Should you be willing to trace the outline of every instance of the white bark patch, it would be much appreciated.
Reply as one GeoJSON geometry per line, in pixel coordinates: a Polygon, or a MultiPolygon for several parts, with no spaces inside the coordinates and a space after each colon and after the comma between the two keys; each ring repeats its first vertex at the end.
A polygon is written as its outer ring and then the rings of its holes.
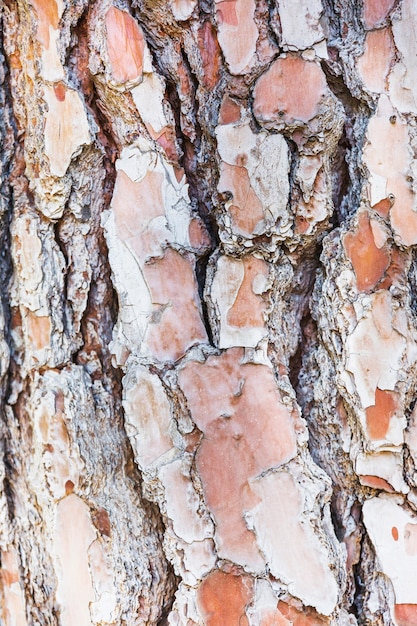
{"type": "Polygon", "coordinates": [[[53,554],[56,560],[57,588],[56,596],[60,607],[60,615],[62,626],[94,626],[90,614],[90,603],[96,600],[89,569],[88,550],[91,544],[96,538],[97,534],[91,520],[89,508],[78,496],[71,494],[59,502],[57,506],[53,538],[53,554]]]}
{"type": "Polygon", "coordinates": [[[268,334],[264,321],[265,307],[261,294],[268,289],[268,267],[266,263],[253,257],[248,257],[246,261],[227,256],[222,256],[218,259],[210,291],[210,296],[214,305],[214,311],[212,317],[213,324],[218,324],[218,347],[223,348],[238,346],[255,348],[268,334]],[[250,271],[250,263],[256,266],[254,271],[250,271]]]}
{"type": "Polygon", "coordinates": [[[396,492],[407,494],[410,490],[404,479],[403,457],[402,452],[395,452],[386,450],[378,453],[370,454],[358,454],[355,460],[355,470],[358,476],[375,476],[383,479],[392,486],[396,492]]]}
{"type": "Polygon", "coordinates": [[[12,252],[14,264],[14,279],[12,287],[12,303],[20,308],[25,346],[25,365],[27,369],[38,368],[47,364],[53,367],[62,363],[67,358],[71,339],[64,331],[64,322],[65,312],[62,305],[62,294],[64,283],[64,258],[55,241],[52,225],[41,220],[38,215],[28,210],[27,212],[16,216],[12,222],[13,243],[12,252]]]}
{"type": "Polygon", "coordinates": [[[149,74],[145,72],[142,82],[131,90],[132,96],[135,104],[142,119],[145,124],[150,124],[154,132],[159,132],[169,124],[163,107],[163,103],[166,89],[165,82],[156,72],[149,74]]]}
{"type": "Polygon", "coordinates": [[[170,463],[161,467],[158,472],[161,482],[165,489],[166,507],[167,513],[173,523],[174,532],[181,538],[188,543],[199,541],[212,537],[213,531],[211,525],[207,525],[207,520],[202,519],[198,512],[200,505],[200,499],[197,495],[187,471],[184,467],[181,459],[177,459],[170,463]]]}
{"type": "Polygon", "coordinates": [[[45,154],[49,158],[51,174],[61,177],[65,175],[72,159],[80,153],[83,146],[91,143],[90,131],[85,108],[78,93],[74,90],[65,88],[63,101],[58,99],[53,87],[44,84],[44,97],[48,107],[45,126],[45,154]]]}
{"type": "Polygon", "coordinates": [[[393,309],[391,296],[388,291],[380,291],[369,297],[371,306],[365,315],[358,323],[352,334],[347,337],[346,344],[346,370],[353,375],[357,392],[360,398],[363,408],[375,405],[375,393],[377,387],[382,390],[394,390],[399,379],[398,375],[407,346],[407,341],[403,334],[403,312],[393,309]]]}
{"type": "Polygon", "coordinates": [[[417,23],[417,8],[413,0],[403,0],[401,4],[401,19],[393,19],[393,31],[395,44],[402,56],[402,62],[401,64],[404,68],[401,83],[401,91],[410,93],[407,104],[408,106],[413,105],[407,110],[416,112],[417,108],[417,85],[415,79],[417,68],[417,40],[415,34],[417,23]]]}
{"type": "Polygon", "coordinates": [[[281,44],[284,50],[304,50],[313,46],[324,39],[325,37],[320,21],[323,11],[321,0],[277,0],[282,34],[281,44]]]}
{"type": "MultiPolygon", "coordinates": [[[[49,36],[50,44],[48,48],[42,50],[41,75],[46,81],[55,81],[64,80],[65,76],[64,68],[63,68],[58,51],[58,47],[60,31],[49,26],[49,36]]],[[[62,5],[64,3],[58,3],[62,5]]]]}
{"type": "Polygon", "coordinates": [[[401,505],[401,499],[395,496],[381,495],[365,502],[363,506],[363,515],[365,525],[376,551],[380,566],[383,573],[390,578],[394,589],[396,604],[417,604],[417,589],[415,583],[417,576],[417,519],[411,516],[401,505]]]}
{"type": "Polygon", "coordinates": [[[46,500],[51,496],[55,502],[66,495],[68,482],[72,484],[71,489],[77,489],[84,465],[79,454],[78,446],[71,442],[67,428],[66,421],[71,419],[71,409],[68,395],[69,391],[67,385],[69,381],[69,375],[62,375],[53,371],[48,371],[41,377],[36,375],[35,382],[35,389],[31,400],[34,423],[34,440],[36,465],[34,465],[33,483],[38,485],[38,495],[39,499],[46,483],[50,495],[46,500]]]}
{"type": "Polygon", "coordinates": [[[170,3],[171,8],[174,18],[179,21],[184,21],[188,19],[192,14],[196,5],[196,0],[171,0],[170,3]]]}
{"type": "Polygon", "coordinates": [[[287,207],[289,192],[289,148],[283,136],[278,134],[268,135],[264,130],[256,134],[250,129],[249,120],[232,124],[219,125],[216,129],[219,156],[228,167],[222,167],[218,188],[220,192],[230,192],[233,196],[226,204],[225,225],[232,237],[239,235],[249,238],[266,233],[274,232],[286,237],[292,220],[287,212],[287,207]],[[281,217],[281,223],[277,226],[277,219],[281,217]],[[248,187],[242,192],[243,184],[248,187]]]}
{"type": "Polygon", "coordinates": [[[101,537],[93,541],[88,550],[88,556],[89,564],[96,601],[92,602],[90,606],[91,615],[94,623],[97,624],[105,623],[106,625],[115,623],[117,610],[117,599],[116,588],[114,582],[114,576],[115,566],[109,544],[101,537]]]}
{"type": "Polygon", "coordinates": [[[338,595],[338,586],[329,566],[329,556],[310,526],[307,518],[303,519],[304,507],[302,490],[292,476],[286,472],[275,472],[260,478],[252,483],[252,488],[262,501],[246,515],[246,519],[253,526],[259,548],[266,557],[272,574],[288,586],[289,592],[302,600],[304,604],[315,607],[321,614],[330,615],[336,606],[338,595]]]}
{"type": "Polygon", "coordinates": [[[255,4],[254,0],[222,0],[216,3],[216,10],[218,29],[218,40],[231,74],[237,75],[246,73],[252,68],[256,61],[255,53],[259,32],[254,20],[255,8],[255,4]]]}
{"type": "Polygon", "coordinates": [[[127,373],[123,380],[123,406],[125,413],[125,420],[126,430],[135,453],[136,461],[142,469],[157,461],[162,455],[170,450],[173,446],[169,433],[172,421],[170,404],[159,377],[149,373],[148,369],[139,365],[129,367],[127,373]]]}

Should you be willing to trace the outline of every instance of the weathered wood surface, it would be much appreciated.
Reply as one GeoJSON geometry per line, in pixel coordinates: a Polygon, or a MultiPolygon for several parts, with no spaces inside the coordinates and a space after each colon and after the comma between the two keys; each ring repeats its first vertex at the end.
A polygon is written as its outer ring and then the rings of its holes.
{"type": "Polygon", "coordinates": [[[224,0],[214,3],[192,0],[2,0],[0,198],[0,397],[2,409],[0,463],[0,621],[6,626],[124,626],[168,624],[172,626],[417,626],[417,408],[417,267],[413,248],[417,241],[416,171],[417,61],[417,4],[412,0],[224,0]]]}

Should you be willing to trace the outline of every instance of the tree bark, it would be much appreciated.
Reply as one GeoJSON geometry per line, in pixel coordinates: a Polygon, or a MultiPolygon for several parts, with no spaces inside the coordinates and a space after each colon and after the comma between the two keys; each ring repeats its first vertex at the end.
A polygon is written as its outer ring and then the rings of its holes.
{"type": "Polygon", "coordinates": [[[1,13],[0,116],[0,239],[0,402],[2,408],[0,462],[0,621],[7,626],[124,626],[168,624],[172,626],[410,626],[417,625],[417,408],[417,262],[416,150],[417,142],[417,8],[412,0],[225,0],[4,0],[1,13]]]}

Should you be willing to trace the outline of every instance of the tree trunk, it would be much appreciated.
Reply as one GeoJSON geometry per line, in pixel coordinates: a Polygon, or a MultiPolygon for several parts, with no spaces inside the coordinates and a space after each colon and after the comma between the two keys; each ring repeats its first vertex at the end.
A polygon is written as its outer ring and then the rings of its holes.
{"type": "Polygon", "coordinates": [[[6,626],[116,626],[123,625],[290,626],[417,625],[417,364],[417,265],[412,247],[417,243],[416,171],[417,121],[417,4],[407,0],[245,0],[3,0],[0,71],[1,280],[0,321],[0,397],[2,406],[0,469],[0,622],[6,626]]]}

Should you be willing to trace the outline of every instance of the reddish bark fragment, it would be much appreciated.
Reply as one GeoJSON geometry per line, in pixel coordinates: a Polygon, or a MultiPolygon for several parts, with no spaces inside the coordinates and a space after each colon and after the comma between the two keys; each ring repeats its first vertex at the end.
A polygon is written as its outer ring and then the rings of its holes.
{"type": "Polygon", "coordinates": [[[417,626],[417,605],[413,604],[394,604],[394,613],[397,626],[417,626]]]}
{"type": "Polygon", "coordinates": [[[395,246],[391,247],[391,261],[389,266],[385,273],[385,277],[379,286],[382,289],[389,289],[390,285],[397,284],[403,281],[405,276],[405,270],[407,259],[408,253],[400,249],[395,246]]]}
{"type": "Polygon", "coordinates": [[[236,8],[237,0],[226,0],[221,2],[216,3],[216,10],[217,20],[220,25],[225,24],[233,26],[238,26],[239,24],[236,8]]]}
{"type": "Polygon", "coordinates": [[[30,0],[38,15],[37,34],[38,41],[47,49],[49,48],[50,38],[49,28],[58,29],[59,19],[58,8],[56,0],[30,0]]]}
{"type": "Polygon", "coordinates": [[[188,362],[179,374],[180,387],[184,390],[192,417],[204,436],[197,454],[197,465],[202,481],[206,501],[216,518],[220,551],[233,557],[236,562],[244,561],[258,568],[262,565],[253,535],[247,528],[242,514],[257,504],[257,497],[250,488],[249,480],[271,467],[276,467],[292,458],[297,450],[292,418],[289,409],[283,404],[271,369],[266,366],[241,363],[244,353],[242,349],[232,348],[217,356],[210,356],[205,363],[188,362]]]}
{"type": "Polygon", "coordinates": [[[266,307],[264,301],[253,290],[253,283],[255,278],[260,275],[268,277],[268,268],[263,260],[252,256],[243,257],[244,271],[244,277],[236,298],[235,302],[227,314],[227,323],[240,328],[248,326],[260,327],[264,325],[264,315],[266,307]]]}
{"type": "Polygon", "coordinates": [[[389,493],[394,493],[395,491],[393,487],[384,479],[377,476],[369,475],[360,475],[359,478],[362,485],[381,490],[385,491],[389,493]]]}
{"type": "Polygon", "coordinates": [[[108,513],[105,509],[98,509],[92,516],[92,520],[95,526],[99,531],[103,535],[110,537],[111,533],[111,528],[110,519],[108,513]]]}
{"type": "Polygon", "coordinates": [[[54,92],[56,97],[58,101],[63,102],[65,99],[66,92],[66,88],[65,84],[61,81],[60,81],[54,85],[54,92]]]}
{"type": "Polygon", "coordinates": [[[279,610],[275,611],[270,611],[266,614],[264,614],[260,622],[259,626],[292,626],[292,622],[288,621],[282,614],[279,610]]]}
{"type": "Polygon", "coordinates": [[[221,52],[217,37],[216,31],[213,25],[209,21],[205,21],[198,32],[198,46],[200,51],[203,68],[202,79],[204,86],[208,89],[214,89],[218,82],[220,77],[221,59],[221,52]]]}
{"type": "Polygon", "coordinates": [[[383,439],[386,435],[389,429],[391,419],[394,415],[399,405],[397,393],[377,388],[375,395],[375,405],[371,406],[366,409],[366,417],[368,434],[371,439],[376,440],[383,439]]]}
{"type": "Polygon", "coordinates": [[[28,337],[31,342],[34,349],[40,350],[49,346],[51,339],[51,319],[47,316],[38,316],[30,310],[27,310],[26,320],[28,331],[28,337]]]}
{"type": "Polygon", "coordinates": [[[145,265],[143,271],[145,279],[150,289],[155,309],[152,322],[147,330],[146,341],[152,353],[161,361],[178,360],[192,345],[207,341],[207,337],[198,306],[198,289],[192,264],[188,258],[182,256],[172,249],[168,249],[163,257],[145,265]]]}
{"type": "Polygon", "coordinates": [[[141,29],[133,17],[124,11],[112,6],[107,13],[106,18],[107,42],[107,48],[113,76],[115,80],[122,83],[139,78],[142,73],[145,40],[141,29]]]}
{"type": "Polygon", "coordinates": [[[371,29],[376,27],[388,14],[394,5],[396,0],[364,0],[363,4],[364,10],[364,19],[366,28],[371,29]]]}
{"type": "Polygon", "coordinates": [[[307,122],[313,118],[318,112],[321,100],[326,95],[328,90],[325,75],[317,63],[305,60],[298,56],[288,55],[287,57],[277,59],[259,79],[255,85],[253,110],[256,118],[263,122],[270,123],[275,122],[290,124],[297,120],[307,122]]]}
{"type": "Polygon", "coordinates": [[[376,246],[368,212],[363,212],[359,215],[357,230],[353,233],[347,233],[344,238],[344,246],[347,256],[351,260],[356,277],[358,291],[365,291],[374,288],[381,279],[389,265],[390,259],[390,255],[385,246],[379,248],[376,246]]]}
{"type": "Polygon", "coordinates": [[[389,211],[392,205],[392,199],[390,198],[384,198],[384,199],[379,201],[379,202],[372,206],[372,209],[376,211],[381,217],[387,218],[389,213],[389,211]]]}
{"type": "Polygon", "coordinates": [[[200,585],[198,592],[198,600],[204,620],[205,626],[245,626],[249,626],[249,622],[245,612],[246,606],[251,602],[253,595],[253,579],[245,575],[241,576],[220,571],[214,571],[207,576],[200,585]]]}
{"type": "MultiPolygon", "coordinates": [[[[168,160],[174,164],[178,164],[178,155],[177,148],[175,142],[175,136],[172,128],[168,128],[164,132],[160,134],[156,141],[164,150],[168,160]]],[[[150,132],[150,133],[152,137],[152,132],[150,132]]],[[[150,128],[147,129],[150,130],[150,128]]]]}
{"type": "Polygon", "coordinates": [[[237,166],[226,163],[222,163],[221,168],[221,173],[218,188],[220,192],[230,191],[233,195],[233,203],[228,209],[233,222],[234,228],[243,235],[251,235],[258,223],[262,220],[264,216],[262,203],[251,186],[248,170],[242,166],[237,166]]]}
{"type": "Polygon", "coordinates": [[[386,79],[395,55],[395,48],[390,27],[374,31],[368,32],[366,36],[364,54],[358,59],[358,69],[364,83],[368,89],[378,93],[384,91],[386,86],[386,79]]]}
{"type": "Polygon", "coordinates": [[[254,19],[255,9],[255,4],[254,0],[227,0],[216,3],[216,17],[218,25],[218,40],[224,55],[226,61],[232,74],[238,74],[243,73],[254,64],[255,58],[256,46],[259,34],[258,28],[254,19]]]}
{"type": "Polygon", "coordinates": [[[210,248],[211,242],[209,234],[205,226],[203,221],[199,218],[191,219],[189,226],[189,237],[191,246],[197,250],[206,250],[210,248]]]}
{"type": "Polygon", "coordinates": [[[241,107],[232,99],[227,95],[223,99],[221,105],[219,113],[219,118],[218,123],[222,125],[233,123],[239,121],[241,117],[241,107]]]}
{"type": "Polygon", "coordinates": [[[279,600],[278,605],[279,612],[287,618],[292,626],[325,626],[329,621],[321,617],[320,617],[314,609],[307,608],[303,610],[300,610],[294,606],[279,600]]]}
{"type": "Polygon", "coordinates": [[[65,483],[65,489],[66,495],[73,493],[75,485],[74,485],[73,481],[69,480],[68,479],[65,483]]]}

